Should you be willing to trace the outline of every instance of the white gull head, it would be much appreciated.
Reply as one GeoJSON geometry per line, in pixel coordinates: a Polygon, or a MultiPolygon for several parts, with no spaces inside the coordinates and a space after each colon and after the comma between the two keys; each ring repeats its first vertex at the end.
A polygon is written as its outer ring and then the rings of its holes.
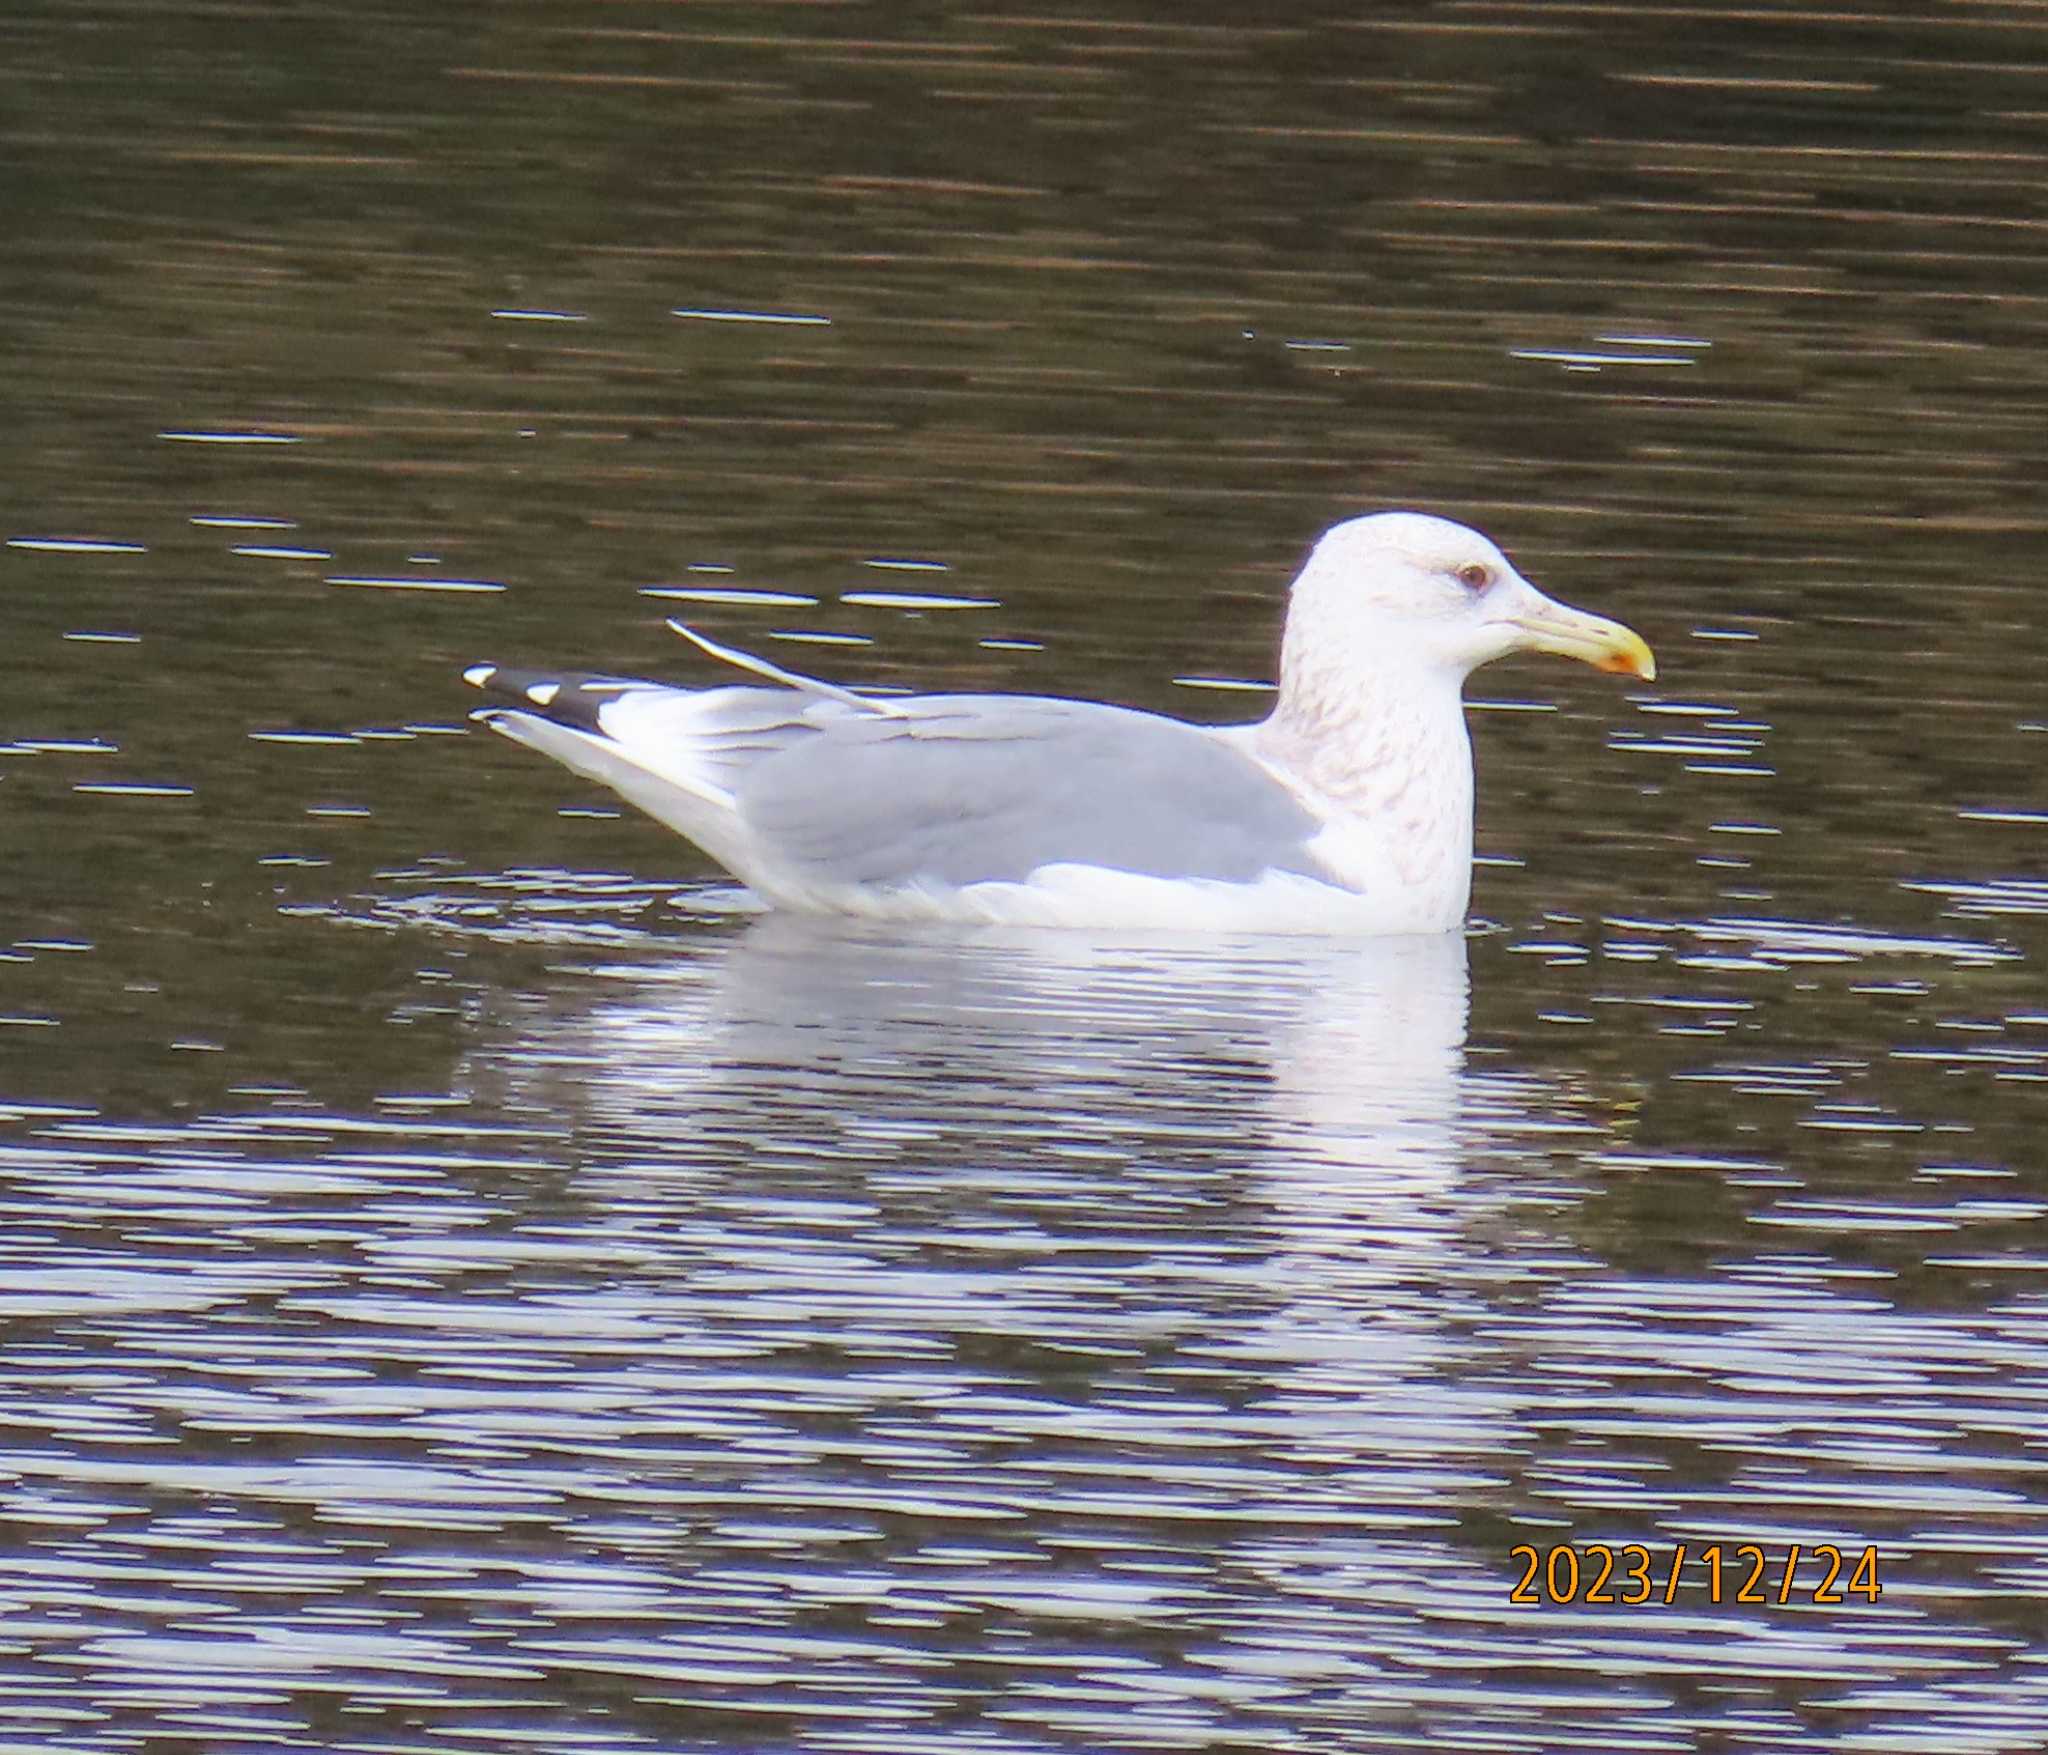
{"type": "Polygon", "coordinates": [[[1394,511],[1359,517],[1334,526],[1318,541],[1292,587],[1283,672],[1292,659],[1311,676],[1335,680],[1347,672],[1378,680],[1391,670],[1419,676],[1427,673],[1458,683],[1476,667],[1520,649],[1558,653],[1650,680],[1655,666],[1645,642],[1620,624],[1577,611],[1548,598],[1525,578],[1487,536],[1452,521],[1414,512],[1394,511]]]}
{"type": "Polygon", "coordinates": [[[1293,584],[1284,637],[1278,698],[1272,716],[1250,732],[1245,745],[1326,823],[1317,854],[1345,885],[1386,900],[1406,931],[1446,931],[1462,920],[1469,897],[1473,811],[1473,766],[1461,699],[1463,680],[1476,667],[1519,650],[1555,653],[1648,680],[1656,673],[1650,650],[1633,630],[1550,599],[1526,579],[1488,537],[1449,520],[1396,510],[1348,520],[1323,534],[1293,584]]]}

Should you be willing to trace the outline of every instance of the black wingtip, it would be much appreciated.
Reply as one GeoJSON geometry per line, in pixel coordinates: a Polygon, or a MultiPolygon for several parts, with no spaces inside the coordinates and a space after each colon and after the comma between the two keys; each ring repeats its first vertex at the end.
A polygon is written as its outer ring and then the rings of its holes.
{"type": "Polygon", "coordinates": [[[503,704],[481,709],[472,717],[491,724],[486,715],[500,715],[512,709],[585,730],[601,732],[598,716],[601,709],[625,691],[647,685],[629,680],[587,673],[568,673],[512,668],[481,661],[462,670],[462,680],[503,704]]]}

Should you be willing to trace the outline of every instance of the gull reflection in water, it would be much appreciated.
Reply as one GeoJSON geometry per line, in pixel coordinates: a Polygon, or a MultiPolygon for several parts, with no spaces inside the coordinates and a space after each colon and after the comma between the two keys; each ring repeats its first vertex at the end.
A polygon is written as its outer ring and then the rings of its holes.
{"type": "Polygon", "coordinates": [[[666,1147],[695,1163],[720,1139],[760,1164],[797,1157],[900,1156],[916,1142],[936,1159],[980,1162],[1014,1149],[1110,1161],[1165,1155],[1322,1170],[1411,1196],[1452,1181],[1465,1087],[1466,955],[1459,935],[1340,942],[848,923],[774,914],[667,955],[582,964],[510,1025],[520,1040],[483,1053],[509,1097],[557,1111],[643,1149],[666,1147]]]}
{"type": "Polygon", "coordinates": [[[1233,1229],[1261,1219],[1286,1247],[1404,1274],[1407,1253],[1455,1247],[1473,1206],[1460,1177],[1473,1152],[1498,1144],[1532,1094],[1520,1081],[1467,1068],[1464,1050],[1468,996],[1465,943],[1457,934],[1347,942],[859,924],[770,914],[736,933],[708,934],[668,954],[584,963],[495,1023],[471,1070],[505,1104],[573,1123],[586,1175],[711,1176],[730,1188],[847,1193],[864,1176],[972,1177],[978,1188],[1087,1168],[1077,1211],[1099,1216],[1163,1176],[1224,1203],[1233,1229]]]}
{"type": "Polygon", "coordinates": [[[770,915],[738,931],[582,965],[489,1023],[470,1066],[478,1096],[568,1127],[575,1187],[637,1251],[661,1250],[666,1320],[729,1329],[769,1319],[826,1343],[833,1334],[898,1335],[910,1353],[969,1334],[1088,1350],[1160,1347],[1236,1381],[1248,1428],[1342,1470],[1410,1459],[1417,1505],[1437,1504],[1433,1473],[1497,1451],[1514,1413],[1472,1385],[1488,1298],[1519,1275],[1502,1235],[1539,1086],[1467,1067],[1465,942],[1456,935],[1346,943],[856,925],[770,915]]]}

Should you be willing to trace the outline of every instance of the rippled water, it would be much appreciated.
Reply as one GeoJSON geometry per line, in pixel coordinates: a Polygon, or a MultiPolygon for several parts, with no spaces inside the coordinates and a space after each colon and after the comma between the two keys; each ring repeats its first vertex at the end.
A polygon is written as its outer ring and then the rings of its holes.
{"type": "Polygon", "coordinates": [[[838,3],[211,10],[31,0],[1,21],[1,585],[9,666],[0,740],[0,1746],[59,1751],[210,1749],[2001,1750],[2048,1741],[2048,1313],[2040,1088],[2048,1079],[2048,655],[2038,630],[2048,27],[2024,4],[1858,12],[1487,3],[1250,16],[1206,5],[1019,12],[838,3]],[[1651,689],[1528,663],[1477,678],[1481,865],[1471,939],[1362,945],[846,927],[750,915],[690,850],[523,753],[465,733],[458,667],[479,657],[692,675],[665,616],[855,682],[1070,692],[1218,719],[1259,712],[1283,581],[1321,524],[1387,502],[1482,522],[1544,586],[1643,628],[1663,666],[1651,689]],[[1588,1604],[1596,1552],[1638,1543],[1657,1579],[1644,1603],[1588,1604]],[[1872,1561],[1878,1590],[1819,1603],[1818,1544],[1872,1561]],[[1764,1550],[1768,1587],[1737,1602],[1741,1543],[1764,1550]]]}

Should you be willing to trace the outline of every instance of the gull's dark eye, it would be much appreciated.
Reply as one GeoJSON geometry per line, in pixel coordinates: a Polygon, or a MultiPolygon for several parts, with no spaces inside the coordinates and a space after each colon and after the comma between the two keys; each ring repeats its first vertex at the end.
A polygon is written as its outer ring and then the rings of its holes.
{"type": "Polygon", "coordinates": [[[1456,575],[1460,583],[1475,593],[1486,589],[1494,579],[1493,569],[1482,563],[1474,562],[1458,567],[1456,575]]]}

